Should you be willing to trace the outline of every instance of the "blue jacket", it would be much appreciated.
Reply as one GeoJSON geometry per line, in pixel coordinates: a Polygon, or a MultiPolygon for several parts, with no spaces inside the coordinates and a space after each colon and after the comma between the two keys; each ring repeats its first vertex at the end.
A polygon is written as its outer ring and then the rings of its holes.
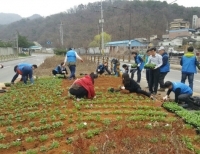
{"type": "Polygon", "coordinates": [[[32,74],[33,76],[33,71],[32,66],[24,66],[21,71],[22,71],[22,78],[25,84],[27,83],[27,81],[26,77],[29,76],[31,83],[35,82],[33,80],[32,74]]]}
{"type": "Polygon", "coordinates": [[[160,72],[165,73],[170,71],[169,57],[167,53],[166,52],[162,55],[162,59],[163,63],[161,67],[160,68],[160,72]]]}
{"type": "Polygon", "coordinates": [[[71,50],[66,53],[67,58],[67,62],[76,62],[76,52],[73,50],[71,50]]]}
{"type": "Polygon", "coordinates": [[[180,88],[181,90],[180,94],[192,94],[193,92],[191,88],[183,83],[179,82],[172,82],[173,86],[172,91],[175,92],[177,88],[180,88]]]}
{"type": "Polygon", "coordinates": [[[100,71],[105,71],[105,66],[102,64],[100,64],[97,68],[97,70],[100,69],[100,71]]]}
{"type": "Polygon", "coordinates": [[[26,63],[21,63],[17,65],[17,70],[18,68],[21,72],[22,70],[22,68],[26,66],[31,67],[32,69],[32,64],[26,63]]]}
{"type": "Polygon", "coordinates": [[[138,64],[140,64],[139,68],[141,71],[144,67],[144,62],[142,58],[138,55],[135,55],[137,56],[133,59],[135,59],[135,63],[138,64]]]}
{"type": "Polygon", "coordinates": [[[187,53],[183,56],[182,57],[180,63],[180,64],[182,67],[182,73],[197,73],[196,65],[197,66],[199,65],[199,61],[198,63],[196,56],[193,54],[195,53],[189,52],[187,53]]]}
{"type": "Polygon", "coordinates": [[[56,73],[62,73],[62,69],[60,65],[58,65],[54,70],[58,72],[56,73]]]}

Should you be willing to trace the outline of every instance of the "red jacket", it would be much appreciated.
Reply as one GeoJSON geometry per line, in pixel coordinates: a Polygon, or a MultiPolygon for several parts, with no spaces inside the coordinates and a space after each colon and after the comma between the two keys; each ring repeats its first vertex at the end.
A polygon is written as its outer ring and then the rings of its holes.
{"type": "Polygon", "coordinates": [[[94,97],[95,95],[94,85],[90,76],[88,75],[84,77],[75,81],[74,83],[83,87],[88,91],[88,98],[90,99],[94,97]]]}

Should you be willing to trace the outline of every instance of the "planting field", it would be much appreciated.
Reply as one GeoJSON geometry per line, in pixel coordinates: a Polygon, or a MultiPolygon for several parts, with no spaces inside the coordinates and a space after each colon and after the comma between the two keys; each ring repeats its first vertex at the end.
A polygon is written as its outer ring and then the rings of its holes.
{"type": "Polygon", "coordinates": [[[45,153],[56,154],[92,154],[94,153],[101,154],[184,154],[200,153],[200,137],[197,133],[200,122],[200,112],[191,112],[183,109],[177,105],[172,103],[165,103],[164,106],[167,110],[161,107],[161,102],[151,100],[141,95],[120,93],[111,93],[107,91],[110,86],[116,88],[122,83],[120,78],[102,76],[95,80],[96,99],[92,100],[82,100],[78,102],[74,99],[68,96],[68,89],[73,81],[59,79],[57,78],[43,78],[37,80],[33,86],[30,86],[19,83],[15,85],[6,93],[0,97],[0,154],[24,153],[29,154],[45,153]],[[184,121],[190,123],[185,125],[184,121]],[[171,112],[176,112],[176,115],[171,112]]]}

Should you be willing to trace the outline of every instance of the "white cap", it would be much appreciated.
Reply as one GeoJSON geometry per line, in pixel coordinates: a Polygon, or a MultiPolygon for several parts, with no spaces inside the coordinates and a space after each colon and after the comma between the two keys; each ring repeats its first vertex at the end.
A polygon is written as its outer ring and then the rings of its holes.
{"type": "Polygon", "coordinates": [[[162,45],[158,50],[158,51],[165,50],[165,49],[162,45]]]}

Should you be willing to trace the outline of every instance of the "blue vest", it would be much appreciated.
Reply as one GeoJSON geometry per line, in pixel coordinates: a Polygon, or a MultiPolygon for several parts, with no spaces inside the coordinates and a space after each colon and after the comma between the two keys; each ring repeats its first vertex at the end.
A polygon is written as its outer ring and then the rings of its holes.
{"type": "Polygon", "coordinates": [[[172,90],[174,93],[176,89],[179,88],[181,89],[181,94],[193,94],[193,92],[191,88],[183,83],[179,82],[172,82],[173,86],[172,90]]]}
{"type": "Polygon", "coordinates": [[[135,57],[135,62],[136,62],[136,64],[140,64],[140,67],[138,68],[141,70],[144,68],[144,62],[140,60],[141,57],[138,55],[135,57]],[[139,57],[140,57],[140,58],[139,57]],[[141,64],[140,63],[141,63],[141,64]]]}
{"type": "Polygon", "coordinates": [[[182,59],[182,72],[185,73],[197,73],[195,61],[196,61],[196,57],[195,56],[189,57],[183,56],[182,59]]]}
{"type": "MultiPolygon", "coordinates": [[[[167,63],[167,64],[161,67],[160,68],[160,72],[165,73],[165,72],[169,72],[170,70],[170,65],[168,60],[167,63]]],[[[170,57],[166,54],[168,53],[165,53],[161,56],[164,58],[165,57],[169,58],[170,57]]]]}
{"type": "Polygon", "coordinates": [[[67,62],[76,62],[76,55],[74,50],[69,50],[71,51],[68,51],[66,55],[67,57],[67,62]]]}
{"type": "Polygon", "coordinates": [[[17,65],[18,67],[16,68],[20,70],[21,72],[22,70],[22,68],[26,66],[30,67],[31,68],[32,68],[32,64],[26,63],[21,63],[17,65]]]}

